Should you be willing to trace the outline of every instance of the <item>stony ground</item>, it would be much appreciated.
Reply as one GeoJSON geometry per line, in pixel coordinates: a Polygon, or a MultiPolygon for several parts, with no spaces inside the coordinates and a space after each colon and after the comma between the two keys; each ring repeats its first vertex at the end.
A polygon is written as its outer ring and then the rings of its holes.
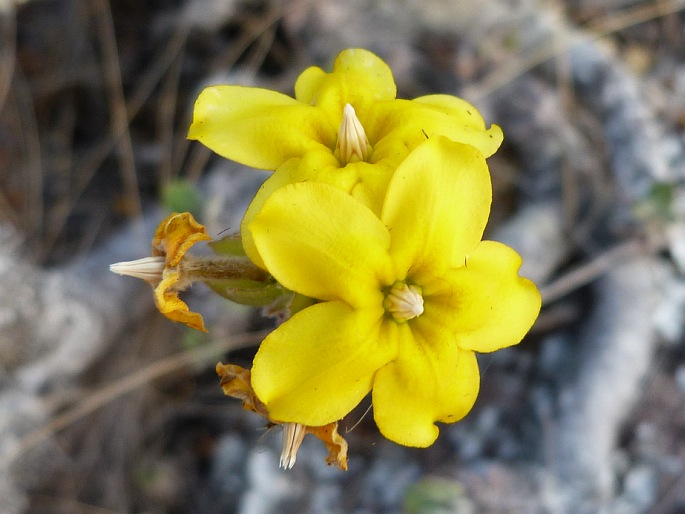
{"type": "Polygon", "coordinates": [[[383,0],[186,0],[145,2],[121,0],[6,0],[0,4],[0,332],[0,513],[409,513],[685,513],[685,187],[685,1],[383,0]],[[442,92],[465,97],[505,131],[505,144],[490,161],[495,195],[488,236],[514,246],[524,257],[523,273],[536,281],[544,294],[544,309],[535,327],[521,346],[481,358],[482,391],[474,411],[462,422],[442,429],[438,442],[426,451],[399,447],[380,438],[364,403],[342,423],[350,446],[349,472],[327,467],[319,441],[306,439],[293,471],[278,470],[280,434],[221,394],[213,367],[218,359],[248,364],[267,320],[250,310],[232,306],[197,286],[192,292],[191,304],[206,315],[211,337],[199,337],[163,319],[153,308],[149,287],[108,273],[108,263],[145,256],[154,227],[168,209],[195,209],[212,234],[235,229],[251,194],[265,176],[225,161],[185,139],[194,98],[207,83],[250,83],[291,93],[295,77],[311,63],[329,67],[337,52],[348,47],[364,47],[382,56],[394,71],[401,98],[442,92]]]}

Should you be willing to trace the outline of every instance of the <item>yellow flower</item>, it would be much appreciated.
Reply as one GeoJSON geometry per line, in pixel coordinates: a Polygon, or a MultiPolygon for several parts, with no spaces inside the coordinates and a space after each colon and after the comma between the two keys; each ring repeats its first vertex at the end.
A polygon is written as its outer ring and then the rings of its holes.
{"type": "Polygon", "coordinates": [[[252,379],[254,390],[274,418],[316,427],[341,419],[371,390],[375,421],[385,437],[404,445],[422,447],[432,444],[439,432],[435,422],[457,422],[471,409],[479,388],[479,372],[474,352],[489,352],[518,343],[533,324],[540,307],[540,296],[534,284],[517,274],[521,261],[517,253],[500,243],[480,240],[489,215],[492,188],[483,154],[473,147],[436,136],[419,146],[399,165],[390,183],[380,217],[352,196],[327,184],[306,182],[288,185],[274,192],[248,226],[268,271],[285,287],[321,301],[297,313],[264,339],[253,362],[252,379]]]}
{"type": "Polygon", "coordinates": [[[211,86],[202,91],[195,104],[193,121],[188,137],[199,141],[224,157],[252,167],[277,171],[263,185],[246,214],[242,230],[245,252],[258,264],[262,264],[246,227],[271,193],[286,184],[307,181],[325,182],[336,186],[362,201],[378,214],[392,173],[411,150],[431,136],[442,134],[455,141],[472,145],[487,157],[494,153],[502,142],[502,131],[495,124],[488,130],[477,109],[462,99],[447,95],[429,95],[410,100],[396,99],[396,86],[390,69],[380,58],[363,49],[348,49],[337,56],[332,74],[317,67],[309,67],[299,77],[295,86],[295,98],[267,89],[229,85],[211,86]]]}
{"type": "MultiPolygon", "coordinates": [[[[408,151],[422,141],[436,133],[476,146],[486,157],[495,152],[502,140],[501,130],[496,125],[488,130],[476,109],[465,101],[448,95],[431,95],[411,100],[395,100],[396,88],[390,68],[375,55],[363,49],[344,50],[337,58],[332,73],[326,73],[318,67],[309,67],[299,77],[295,86],[295,98],[267,89],[232,85],[210,86],[202,91],[195,104],[193,121],[188,137],[199,141],[224,157],[255,168],[275,170],[291,158],[304,156],[314,150],[334,155],[346,105],[350,105],[366,133],[371,148],[367,156],[369,163],[376,163],[408,151]]],[[[338,153],[338,168],[352,161],[348,152],[338,153]]]]}
{"type": "Polygon", "coordinates": [[[189,286],[191,282],[184,275],[180,266],[188,250],[198,242],[211,239],[204,227],[196,221],[190,213],[172,213],[160,223],[152,241],[152,256],[134,261],[113,264],[109,268],[115,273],[137,277],[147,281],[154,289],[154,300],[159,311],[171,320],[182,323],[192,328],[206,332],[202,316],[198,313],[192,312],[179,296],[179,292],[189,286]]]}

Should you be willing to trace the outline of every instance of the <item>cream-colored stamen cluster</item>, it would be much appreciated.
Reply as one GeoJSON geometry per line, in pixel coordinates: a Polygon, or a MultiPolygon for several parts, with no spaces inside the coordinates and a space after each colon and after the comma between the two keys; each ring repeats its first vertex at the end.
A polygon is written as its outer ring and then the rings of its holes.
{"type": "Polygon", "coordinates": [[[150,282],[158,282],[162,280],[165,264],[165,257],[161,256],[152,256],[130,261],[121,262],[110,265],[110,271],[122,275],[132,276],[150,282]]]}
{"type": "Polygon", "coordinates": [[[388,313],[390,313],[397,322],[404,322],[417,317],[424,312],[424,301],[419,287],[401,282],[396,282],[391,288],[384,301],[384,307],[388,313]]]}
{"type": "Polygon", "coordinates": [[[336,147],[336,153],[342,167],[353,162],[366,161],[370,152],[370,145],[364,129],[352,105],[346,104],[343,110],[343,118],[339,129],[336,147]]]}

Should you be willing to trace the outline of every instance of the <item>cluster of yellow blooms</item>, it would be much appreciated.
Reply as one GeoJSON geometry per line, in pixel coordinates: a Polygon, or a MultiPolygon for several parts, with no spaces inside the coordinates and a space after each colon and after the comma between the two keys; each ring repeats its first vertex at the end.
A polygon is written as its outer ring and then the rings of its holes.
{"type": "Polygon", "coordinates": [[[154,284],[156,305],[167,317],[204,331],[203,319],[180,300],[177,293],[193,281],[203,281],[228,298],[257,305],[276,302],[284,321],[260,345],[250,371],[224,363],[217,366],[225,393],[242,400],[244,406],[286,427],[282,465],[291,468],[304,433],[314,433],[329,446],[329,461],[345,469],[347,447],[336,426],[371,391],[374,419],[383,436],[401,445],[429,447],[439,435],[435,422],[452,423],[466,416],[476,400],[480,379],[475,352],[489,352],[519,343],[540,312],[540,294],[533,283],[517,274],[522,260],[516,252],[501,243],[481,240],[489,216],[492,190],[486,158],[495,153],[503,138],[498,126],[487,128],[477,109],[463,100],[449,95],[431,95],[409,100],[396,99],[396,87],[389,67],[373,53],[355,48],[339,54],[331,74],[313,66],[298,76],[294,98],[266,89],[229,85],[207,87],[197,99],[189,135],[224,157],[255,168],[273,170],[249,206],[241,226],[240,238],[213,242],[218,256],[205,260],[185,253],[193,244],[210,238],[189,213],[173,214],[162,223],[153,241],[153,257],[112,266],[114,271],[138,276],[154,284]]]}

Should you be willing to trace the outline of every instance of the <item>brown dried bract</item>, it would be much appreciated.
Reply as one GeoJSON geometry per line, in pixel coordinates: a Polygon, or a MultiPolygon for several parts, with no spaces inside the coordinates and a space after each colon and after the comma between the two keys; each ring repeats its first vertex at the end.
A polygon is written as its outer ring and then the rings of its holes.
{"type": "Polygon", "coordinates": [[[204,226],[198,223],[191,214],[187,213],[173,213],[161,222],[152,241],[152,256],[165,256],[165,264],[162,281],[155,286],[154,297],[158,310],[168,318],[174,321],[182,323],[194,329],[206,332],[202,316],[198,313],[190,311],[186,303],[179,298],[178,291],[184,289],[189,283],[183,279],[177,267],[187,251],[198,242],[211,239],[204,226]]]}
{"type": "Polygon", "coordinates": [[[347,441],[338,433],[338,423],[334,422],[323,426],[307,426],[294,423],[288,423],[272,419],[266,407],[259,399],[254,392],[251,385],[251,374],[250,370],[231,364],[217,363],[216,370],[221,379],[220,383],[225,395],[241,400],[244,409],[263,415],[272,425],[284,425],[284,445],[281,457],[281,466],[288,469],[295,465],[296,455],[304,435],[312,434],[321,440],[326,446],[329,453],[326,459],[327,464],[336,466],[343,470],[347,470],[347,441]]]}

